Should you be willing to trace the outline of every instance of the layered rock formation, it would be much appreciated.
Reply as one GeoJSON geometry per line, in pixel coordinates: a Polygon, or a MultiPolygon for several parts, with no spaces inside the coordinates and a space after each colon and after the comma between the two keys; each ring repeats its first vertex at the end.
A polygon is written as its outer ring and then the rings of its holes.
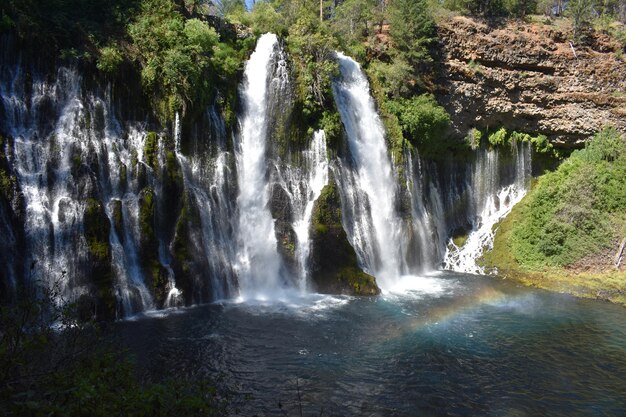
{"type": "Polygon", "coordinates": [[[620,45],[606,36],[597,35],[587,42],[589,46],[571,45],[567,28],[561,29],[555,25],[509,22],[497,28],[462,17],[454,17],[439,23],[438,31],[441,41],[442,63],[437,83],[437,99],[452,114],[453,128],[456,135],[465,135],[470,128],[496,128],[502,126],[514,130],[544,134],[558,147],[579,147],[586,138],[606,125],[613,125],[626,132],[626,63],[620,52],[620,45]]]}

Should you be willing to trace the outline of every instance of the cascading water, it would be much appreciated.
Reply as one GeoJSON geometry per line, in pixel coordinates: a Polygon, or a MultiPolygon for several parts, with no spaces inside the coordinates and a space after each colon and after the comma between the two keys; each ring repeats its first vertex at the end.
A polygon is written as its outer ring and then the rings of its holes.
{"type": "MultiPolygon", "coordinates": [[[[180,289],[176,287],[175,273],[171,265],[171,257],[168,249],[167,251],[165,242],[161,241],[159,248],[159,259],[161,264],[166,268],[168,281],[167,290],[167,295],[164,304],[166,308],[178,306],[181,303],[182,293],[180,289]]],[[[182,153],[180,144],[181,136],[180,115],[176,111],[174,125],[174,152],[178,162],[181,167],[186,163],[186,159],[182,153]]]]}
{"type": "Polygon", "coordinates": [[[137,236],[132,233],[137,217],[135,195],[126,191],[133,188],[133,180],[122,174],[130,166],[133,153],[132,149],[141,148],[142,134],[130,128],[126,138],[122,138],[119,125],[112,116],[108,103],[92,95],[82,96],[80,86],[81,80],[75,71],[63,68],[58,71],[56,81],[51,83],[34,76],[31,95],[24,91],[25,77],[19,66],[8,77],[10,82],[0,84],[0,91],[6,115],[4,129],[14,139],[10,162],[14,169],[25,203],[24,222],[28,257],[26,261],[28,282],[45,282],[59,290],[59,300],[73,300],[89,292],[90,283],[85,276],[90,264],[83,222],[89,199],[101,201],[109,222],[113,225],[113,205],[121,205],[122,236],[114,226],[110,228],[109,242],[111,249],[112,267],[116,277],[114,290],[121,304],[121,315],[153,307],[152,297],[143,283],[136,246],[137,236]]]}
{"type": "Polygon", "coordinates": [[[448,242],[448,247],[444,256],[443,265],[444,269],[477,274],[484,274],[484,268],[478,264],[478,260],[482,255],[484,250],[492,248],[495,235],[494,226],[508,214],[514,206],[522,199],[529,189],[531,172],[531,158],[530,143],[511,143],[511,152],[514,159],[514,172],[509,173],[509,179],[502,179],[500,158],[501,151],[497,149],[482,152],[487,154],[478,160],[473,171],[470,188],[473,199],[473,208],[477,216],[474,221],[472,229],[464,243],[458,247],[452,239],[448,242]],[[503,186],[503,182],[509,184],[503,186]]]}
{"type": "Polygon", "coordinates": [[[315,132],[307,149],[297,151],[277,142],[291,122],[287,60],[275,35],[265,34],[247,64],[241,92],[242,110],[232,152],[225,123],[218,105],[210,106],[199,120],[183,128],[178,113],[171,131],[147,132],[149,124],[143,119],[122,122],[119,97],[113,100],[112,86],[89,92],[76,71],[61,67],[54,76],[26,75],[20,65],[0,66],[2,161],[16,178],[14,200],[0,199],[0,248],[20,247],[27,260],[2,254],[3,289],[15,289],[23,282],[41,281],[59,284],[61,300],[75,300],[87,295],[100,302],[103,280],[117,302],[118,317],[156,308],[211,301],[239,294],[242,299],[275,299],[297,292],[301,294],[309,288],[310,227],[314,204],[328,180],[331,168],[341,197],[342,222],[362,268],[376,276],[381,289],[393,291],[404,288],[403,277],[443,267],[468,272],[483,273],[476,260],[493,240],[492,226],[524,195],[530,173],[530,145],[519,143],[509,150],[478,150],[473,161],[421,159],[417,151],[406,152],[397,175],[387,152],[382,124],[370,95],[368,83],[357,62],[338,53],[341,77],[333,83],[333,92],[347,135],[347,148],[329,162],[324,131],[315,132]],[[87,219],[104,224],[109,243],[90,237],[87,219]],[[447,240],[461,230],[471,230],[466,244],[459,249],[447,240]],[[101,260],[93,254],[103,249],[101,260]]]}
{"type": "Polygon", "coordinates": [[[340,68],[341,77],[333,83],[334,96],[347,134],[351,159],[339,161],[338,169],[340,173],[337,177],[342,196],[344,211],[344,226],[364,269],[374,275],[383,290],[390,288],[405,270],[402,255],[401,223],[395,207],[396,197],[396,180],[386,148],[383,126],[369,92],[369,84],[358,63],[339,52],[337,56],[340,68]]]}
{"type": "Polygon", "coordinates": [[[326,138],[324,130],[318,130],[314,134],[308,150],[303,151],[302,155],[303,165],[299,166],[288,165],[281,170],[277,167],[280,185],[289,197],[293,220],[291,225],[296,237],[295,257],[297,262],[297,286],[301,293],[306,291],[308,282],[308,263],[310,252],[310,227],[314,204],[324,187],[328,183],[329,163],[327,153],[326,138]]]}
{"type": "Polygon", "coordinates": [[[282,272],[282,263],[278,252],[274,224],[268,205],[269,199],[266,146],[268,128],[267,123],[268,96],[272,89],[282,89],[288,81],[285,63],[276,35],[266,34],[260,37],[255,50],[246,64],[242,94],[244,112],[240,122],[241,129],[237,142],[237,168],[240,193],[237,199],[239,212],[238,230],[239,234],[239,245],[237,266],[241,297],[245,299],[250,298],[271,298],[284,287],[282,272]]]}
{"type": "MultiPolygon", "coordinates": [[[[226,127],[216,108],[212,105],[207,111],[207,119],[209,123],[209,141],[195,137],[189,157],[180,152],[180,137],[175,145],[177,156],[181,166],[184,184],[190,206],[188,210],[197,214],[199,221],[199,227],[192,231],[190,238],[198,250],[195,255],[197,262],[207,269],[213,299],[222,299],[235,293],[237,280],[233,268],[237,259],[237,244],[234,230],[236,226],[235,221],[234,186],[236,179],[231,166],[232,155],[226,148],[226,127]]],[[[190,298],[199,302],[208,298],[202,295],[207,283],[197,278],[193,290],[195,294],[190,298]]]]}

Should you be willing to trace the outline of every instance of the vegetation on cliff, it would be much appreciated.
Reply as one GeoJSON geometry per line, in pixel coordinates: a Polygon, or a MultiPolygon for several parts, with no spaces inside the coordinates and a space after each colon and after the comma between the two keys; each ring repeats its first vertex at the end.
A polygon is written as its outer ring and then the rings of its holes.
{"type": "Polygon", "coordinates": [[[543,287],[555,287],[587,295],[626,302],[626,275],[623,264],[617,267],[615,255],[626,232],[626,138],[613,128],[607,128],[596,135],[583,150],[576,151],[555,171],[540,177],[530,192],[513,210],[511,214],[498,228],[493,251],[485,255],[486,264],[497,268],[501,274],[517,277],[543,287]]]}

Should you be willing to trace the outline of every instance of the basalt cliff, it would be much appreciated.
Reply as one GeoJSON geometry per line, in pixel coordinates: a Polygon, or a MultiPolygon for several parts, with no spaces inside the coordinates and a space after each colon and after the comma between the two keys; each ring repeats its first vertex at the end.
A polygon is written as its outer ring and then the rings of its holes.
{"type": "Polygon", "coordinates": [[[439,23],[438,30],[441,63],[437,81],[436,93],[439,101],[452,116],[453,128],[457,135],[463,135],[474,126],[479,129],[504,127],[513,130],[545,134],[555,146],[571,148],[581,146],[584,140],[606,125],[613,125],[622,130],[626,130],[626,66],[620,44],[606,36],[597,33],[584,42],[572,43],[569,27],[558,22],[538,23],[510,22],[497,25],[483,23],[464,17],[451,17],[439,23]]]}

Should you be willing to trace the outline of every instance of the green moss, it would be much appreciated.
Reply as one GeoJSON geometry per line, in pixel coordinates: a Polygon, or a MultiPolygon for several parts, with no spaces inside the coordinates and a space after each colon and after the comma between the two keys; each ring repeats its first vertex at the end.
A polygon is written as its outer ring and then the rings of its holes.
{"type": "Polygon", "coordinates": [[[374,295],[380,292],[376,284],[375,278],[363,272],[359,267],[356,254],[349,241],[341,223],[341,203],[339,193],[333,181],[329,185],[325,186],[313,209],[312,222],[312,278],[317,286],[319,291],[331,293],[346,293],[356,295],[374,295]]]}
{"type": "Polygon", "coordinates": [[[341,222],[342,212],[341,213],[340,198],[336,186],[329,184],[323,188],[317,201],[315,207],[312,217],[312,223],[315,230],[323,233],[327,231],[329,227],[340,226],[341,222]]]}
{"type": "Polygon", "coordinates": [[[464,235],[462,235],[453,237],[453,243],[458,247],[462,247],[466,242],[468,238],[468,235],[466,234],[464,235]]]}
{"type": "Polygon", "coordinates": [[[339,147],[341,141],[343,129],[342,124],[341,118],[338,112],[334,110],[325,110],[322,115],[320,123],[320,127],[324,130],[326,137],[327,147],[336,151],[339,147]]]}
{"type": "Polygon", "coordinates": [[[148,187],[140,192],[139,205],[139,224],[141,239],[141,260],[147,283],[151,289],[158,306],[162,307],[167,295],[167,289],[168,279],[167,272],[164,267],[160,264],[158,250],[159,252],[159,244],[156,233],[156,203],[154,191],[148,187]]]}
{"type": "Polygon", "coordinates": [[[374,277],[364,272],[358,268],[352,267],[344,267],[339,270],[336,276],[338,281],[352,290],[352,294],[357,295],[371,296],[380,294],[380,290],[377,285],[374,277]]]}
{"type": "Polygon", "coordinates": [[[110,259],[111,251],[109,240],[110,225],[103,208],[101,204],[97,199],[89,198],[87,200],[83,218],[84,224],[85,236],[87,240],[90,255],[99,261],[104,261],[110,259]]]}
{"type": "Polygon", "coordinates": [[[168,151],[166,154],[166,176],[165,180],[169,183],[169,186],[176,186],[181,187],[183,179],[182,177],[182,173],[179,166],[177,157],[173,151],[168,151]]]}
{"type": "Polygon", "coordinates": [[[0,166],[0,195],[7,200],[11,198],[13,192],[14,178],[7,174],[7,172],[0,166]]]}
{"type": "Polygon", "coordinates": [[[84,234],[87,242],[87,247],[90,259],[90,263],[92,274],[92,281],[96,288],[96,295],[97,303],[96,313],[98,317],[103,319],[107,318],[111,320],[115,315],[116,303],[116,299],[113,293],[113,280],[114,276],[111,266],[111,247],[109,242],[110,224],[102,205],[97,199],[89,198],[86,203],[83,219],[84,234]]]}
{"type": "Polygon", "coordinates": [[[156,237],[154,228],[155,214],[155,210],[154,191],[150,188],[146,188],[140,193],[139,206],[139,224],[141,236],[143,241],[153,241],[156,237]]]}
{"type": "Polygon", "coordinates": [[[149,276],[148,284],[152,289],[155,298],[157,302],[162,307],[164,303],[167,296],[167,287],[169,282],[168,280],[167,273],[164,269],[160,263],[157,258],[153,258],[148,261],[147,269],[149,276]]]}
{"type": "Polygon", "coordinates": [[[147,132],[143,151],[144,162],[154,170],[157,171],[158,167],[158,136],[156,132],[147,132]]]}

